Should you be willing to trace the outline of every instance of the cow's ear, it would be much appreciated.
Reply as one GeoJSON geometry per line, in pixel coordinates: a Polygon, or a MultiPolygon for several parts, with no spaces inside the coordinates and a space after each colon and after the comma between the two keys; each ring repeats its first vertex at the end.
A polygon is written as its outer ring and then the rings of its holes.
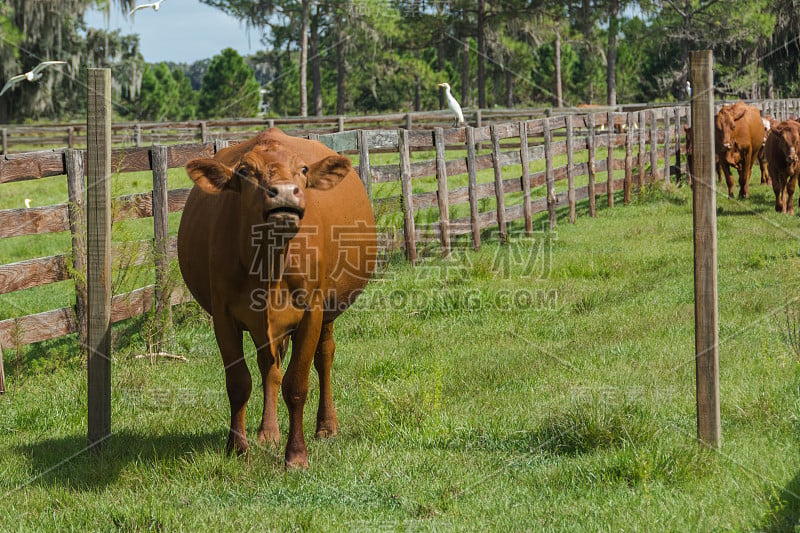
{"type": "Polygon", "coordinates": [[[340,183],[352,169],[352,165],[347,157],[334,155],[326,158],[310,166],[307,173],[308,181],[308,188],[314,188],[320,190],[328,190],[340,183]]]}
{"type": "Polygon", "coordinates": [[[741,119],[744,115],[747,110],[747,107],[743,106],[735,112],[733,118],[734,121],[737,121],[741,119]]]}
{"type": "Polygon", "coordinates": [[[186,166],[187,173],[194,183],[204,191],[211,194],[217,194],[226,189],[233,190],[238,190],[238,179],[232,170],[215,159],[205,158],[201,158],[190,161],[186,166]]]}

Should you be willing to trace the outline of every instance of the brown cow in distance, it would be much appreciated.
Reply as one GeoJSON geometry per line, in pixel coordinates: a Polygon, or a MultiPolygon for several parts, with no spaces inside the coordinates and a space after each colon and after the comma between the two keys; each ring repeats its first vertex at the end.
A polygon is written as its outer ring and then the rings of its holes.
{"type": "Polygon", "coordinates": [[[734,166],[738,170],[740,187],[739,194],[740,199],[749,197],[749,182],[754,162],[758,159],[762,175],[762,183],[770,183],[766,162],[758,156],[765,139],[765,127],[758,109],[747,105],[743,102],[738,102],[734,104],[722,107],[715,117],[715,149],[719,164],[726,180],[729,197],[733,197],[734,184],[730,166],[734,166]]]}
{"type": "Polygon", "coordinates": [[[200,305],[213,316],[214,328],[225,369],[226,386],[231,410],[231,421],[226,450],[246,455],[248,448],[244,416],[253,381],[243,355],[242,331],[249,331],[255,346],[265,396],[258,441],[278,445],[280,438],[276,408],[279,388],[289,411],[289,432],[285,453],[286,468],[305,467],[309,464],[303,432],[303,412],[307,397],[310,368],[313,363],[319,375],[320,395],[316,426],[316,437],[336,436],[338,423],[331,392],[330,372],[334,355],[333,322],[361,293],[374,270],[377,250],[373,214],[364,188],[348,160],[315,141],[290,137],[273,128],[244,143],[220,151],[213,159],[190,160],[186,168],[195,185],[186,201],[178,234],[178,258],[184,281],[200,305]],[[281,367],[291,338],[292,356],[283,376],[281,367]]]}
{"type": "Polygon", "coordinates": [[[800,173],[800,165],[798,161],[798,152],[800,152],[800,123],[792,120],[788,120],[779,123],[772,127],[765,145],[765,151],[769,167],[769,171],[772,178],[772,184],[775,195],[775,208],[777,212],[794,214],[793,196],[800,173]]]}

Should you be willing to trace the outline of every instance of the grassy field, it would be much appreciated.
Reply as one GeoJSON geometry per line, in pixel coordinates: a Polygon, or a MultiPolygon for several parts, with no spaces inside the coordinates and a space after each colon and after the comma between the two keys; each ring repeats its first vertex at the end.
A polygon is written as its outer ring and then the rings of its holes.
{"type": "MultiPolygon", "coordinates": [[[[112,436],[102,453],[86,454],[86,370],[71,337],[5,353],[9,392],[0,401],[0,530],[330,530],[673,530],[798,530],[800,521],[800,361],[783,337],[784,324],[797,311],[800,220],[773,213],[771,189],[756,184],[745,203],[718,197],[721,390],[723,445],[719,452],[700,449],[695,440],[691,199],[688,189],[642,192],[628,208],[600,209],[596,220],[585,216],[585,202],[579,206],[579,223],[569,226],[562,208],[556,233],[538,232],[533,239],[515,237],[501,248],[490,231],[479,253],[457,247],[452,261],[428,258],[415,270],[397,258],[388,261],[356,306],[337,321],[337,355],[333,376],[341,433],[333,440],[314,441],[316,375],[305,417],[311,467],[307,472],[283,472],[282,450],[258,447],[253,436],[260,420],[261,395],[258,376],[247,416],[252,448],[249,462],[223,455],[229,419],[223,369],[208,318],[192,303],[177,310],[171,351],[187,356],[187,361],[136,359],[145,349],[146,317],[115,327],[112,436]]],[[[246,342],[247,363],[257,377],[254,349],[246,342]]],[[[288,421],[284,407],[279,412],[284,439],[288,421]]]]}

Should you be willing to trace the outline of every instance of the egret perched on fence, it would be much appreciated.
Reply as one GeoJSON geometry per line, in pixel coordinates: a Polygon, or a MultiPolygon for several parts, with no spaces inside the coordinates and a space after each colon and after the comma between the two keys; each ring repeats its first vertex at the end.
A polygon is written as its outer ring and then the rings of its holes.
{"type": "Polygon", "coordinates": [[[456,99],[452,96],[450,87],[448,83],[439,83],[438,86],[445,88],[445,93],[449,108],[455,116],[456,124],[458,126],[463,125],[465,121],[464,118],[461,107],[456,99]]]}
{"type": "Polygon", "coordinates": [[[135,12],[139,10],[150,8],[157,12],[160,8],[160,4],[166,0],[158,0],[152,3],[141,4],[133,8],[128,14],[130,17],[135,12]]]}
{"type": "Polygon", "coordinates": [[[40,63],[30,71],[26,73],[17,75],[9,79],[0,91],[0,96],[12,87],[22,80],[26,80],[30,82],[36,81],[42,77],[42,71],[50,66],[67,63],[64,61],[44,61],[40,63]]]}
{"type": "Polygon", "coordinates": [[[689,80],[687,80],[686,83],[686,89],[687,99],[691,100],[692,92],[691,84],[689,80]]]}

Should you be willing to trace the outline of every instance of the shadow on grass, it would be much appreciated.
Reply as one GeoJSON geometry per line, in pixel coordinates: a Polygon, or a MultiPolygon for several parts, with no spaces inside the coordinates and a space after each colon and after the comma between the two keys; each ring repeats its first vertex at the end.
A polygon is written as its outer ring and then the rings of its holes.
{"type": "Polygon", "coordinates": [[[760,529],[764,531],[777,533],[797,531],[800,526],[800,472],[778,493],[777,491],[769,500],[770,512],[765,522],[760,529]]]}
{"type": "Polygon", "coordinates": [[[136,433],[127,430],[112,434],[99,450],[88,450],[86,435],[80,435],[50,439],[18,447],[17,451],[25,455],[31,473],[30,482],[13,487],[13,491],[29,484],[47,486],[57,485],[77,491],[85,491],[102,489],[116,481],[124,468],[130,464],[155,465],[162,463],[172,463],[181,458],[189,458],[205,450],[220,456],[224,455],[225,431],[207,432],[167,433],[155,436],[136,433]]]}

